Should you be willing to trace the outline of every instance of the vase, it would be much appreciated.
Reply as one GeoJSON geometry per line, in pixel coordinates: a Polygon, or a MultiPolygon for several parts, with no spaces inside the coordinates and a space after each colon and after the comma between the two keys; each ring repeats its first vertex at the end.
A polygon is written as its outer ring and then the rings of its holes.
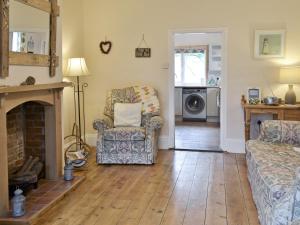
{"type": "Polygon", "coordinates": [[[287,92],[286,91],[285,100],[285,104],[289,104],[293,105],[296,104],[296,95],[293,89],[293,85],[289,85],[289,88],[287,92]]]}

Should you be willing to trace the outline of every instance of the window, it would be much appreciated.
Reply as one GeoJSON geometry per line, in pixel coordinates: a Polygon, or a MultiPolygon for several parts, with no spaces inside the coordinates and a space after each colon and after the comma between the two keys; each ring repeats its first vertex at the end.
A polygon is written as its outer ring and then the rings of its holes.
{"type": "Polygon", "coordinates": [[[206,85],[207,77],[207,45],[202,47],[189,47],[177,48],[175,51],[175,86],[194,85],[206,85]]]}

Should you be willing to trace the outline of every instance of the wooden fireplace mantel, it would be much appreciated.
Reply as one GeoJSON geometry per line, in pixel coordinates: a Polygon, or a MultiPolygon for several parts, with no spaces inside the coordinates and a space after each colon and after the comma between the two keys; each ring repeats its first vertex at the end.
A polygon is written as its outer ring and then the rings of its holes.
{"type": "MultiPolygon", "coordinates": [[[[65,87],[73,86],[71,82],[60,82],[59,83],[41,84],[34,85],[14,86],[6,86],[0,87],[0,108],[5,108],[6,113],[15,107],[23,103],[30,101],[43,102],[44,104],[55,105],[55,99],[52,93],[61,91],[65,87]]],[[[57,94],[58,99],[60,96],[60,94],[57,94]]]]}
{"type": "Polygon", "coordinates": [[[72,86],[72,83],[70,82],[57,82],[59,83],[43,84],[30,85],[16,86],[4,86],[0,87],[0,94],[9,93],[23,92],[34,91],[43,90],[58,89],[66,87],[72,86]]]}
{"type": "Polygon", "coordinates": [[[45,108],[45,149],[46,161],[45,165],[46,171],[46,179],[51,180],[58,180],[62,175],[62,152],[63,150],[62,145],[63,141],[62,132],[62,92],[64,87],[72,86],[72,83],[64,82],[59,82],[61,83],[42,84],[23,86],[12,86],[0,87],[0,163],[0,216],[4,216],[8,214],[9,210],[8,176],[7,128],[7,113],[12,109],[24,103],[32,101],[41,103],[45,108]]]}

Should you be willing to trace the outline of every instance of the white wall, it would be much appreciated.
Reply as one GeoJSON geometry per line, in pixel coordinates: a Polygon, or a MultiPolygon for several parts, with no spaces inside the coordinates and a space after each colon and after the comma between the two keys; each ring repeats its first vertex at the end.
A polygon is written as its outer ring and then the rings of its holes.
{"type": "Polygon", "coordinates": [[[189,33],[185,34],[175,34],[174,43],[175,46],[185,46],[202,45],[221,44],[222,42],[222,34],[220,33],[189,33]]]}
{"type": "MultiPolygon", "coordinates": [[[[262,86],[265,96],[270,93],[267,88],[267,83],[273,86],[276,95],[283,97],[286,87],[278,84],[278,69],[281,64],[298,64],[300,60],[300,28],[299,24],[300,18],[299,10],[300,6],[300,0],[283,1],[279,0],[261,0],[246,1],[234,0],[228,1],[214,0],[206,1],[202,0],[178,1],[164,0],[166,1],[155,0],[151,1],[141,0],[115,1],[93,0],[84,0],[83,5],[83,48],[92,76],[86,79],[90,85],[87,94],[87,115],[88,133],[95,134],[91,122],[102,114],[105,101],[105,94],[108,89],[123,87],[136,84],[146,84],[151,85],[159,91],[162,108],[162,113],[165,123],[161,133],[164,141],[168,134],[168,122],[170,116],[168,110],[168,71],[165,67],[168,63],[168,31],[176,29],[208,28],[223,27],[228,29],[228,82],[227,130],[226,138],[229,144],[225,150],[234,151],[243,151],[244,143],[243,113],[240,103],[241,94],[246,94],[247,88],[253,86],[262,86]],[[255,29],[286,29],[287,33],[286,52],[286,58],[278,60],[258,60],[253,58],[253,38],[255,29]],[[134,57],[134,50],[138,45],[144,32],[148,45],[152,48],[152,57],[147,59],[138,59],[134,57]],[[114,43],[110,55],[101,54],[98,47],[100,41],[105,39],[105,36],[114,43]]],[[[299,85],[296,89],[300,99],[299,85]]]]}

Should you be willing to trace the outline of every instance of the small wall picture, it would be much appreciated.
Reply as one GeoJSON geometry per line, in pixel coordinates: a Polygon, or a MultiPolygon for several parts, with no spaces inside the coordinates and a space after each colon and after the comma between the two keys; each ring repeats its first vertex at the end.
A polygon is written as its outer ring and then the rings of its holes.
{"type": "Polygon", "coordinates": [[[136,48],[135,51],[135,57],[140,58],[147,58],[151,57],[151,48],[136,48]]]}
{"type": "Polygon", "coordinates": [[[255,58],[275,58],[284,57],[285,45],[285,30],[256,30],[255,33],[255,50],[254,54],[255,58]]]}

